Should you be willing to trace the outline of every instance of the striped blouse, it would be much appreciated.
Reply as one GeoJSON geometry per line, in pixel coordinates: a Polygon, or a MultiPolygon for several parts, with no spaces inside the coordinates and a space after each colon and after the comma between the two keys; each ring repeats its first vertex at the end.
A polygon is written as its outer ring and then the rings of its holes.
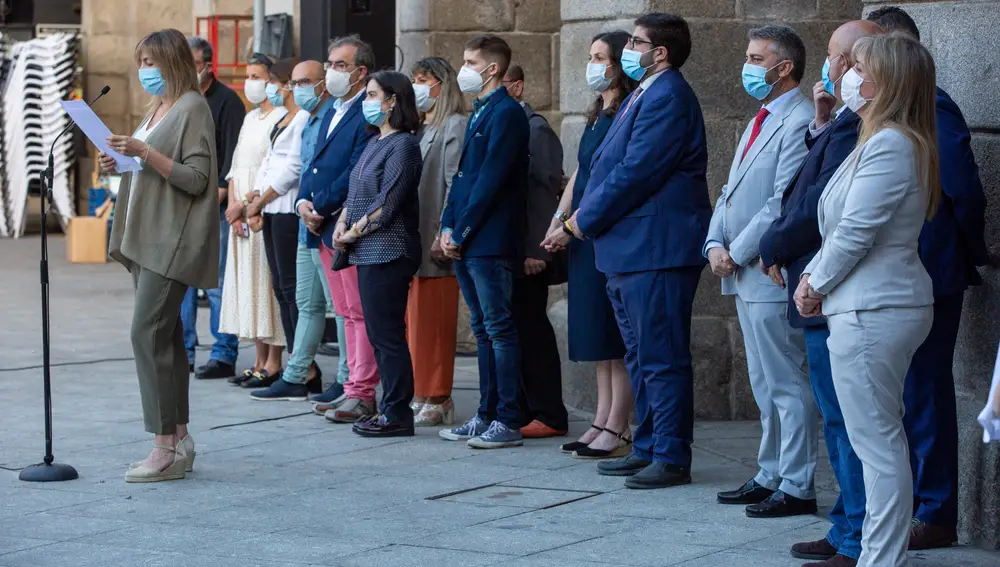
{"type": "Polygon", "coordinates": [[[422,156],[417,138],[408,132],[397,132],[382,138],[374,137],[368,144],[351,174],[347,199],[345,203],[347,227],[351,226],[366,215],[382,209],[377,219],[371,222],[351,249],[350,262],[355,265],[385,264],[402,257],[409,258],[419,263],[421,256],[418,191],[422,168],[422,156]]]}

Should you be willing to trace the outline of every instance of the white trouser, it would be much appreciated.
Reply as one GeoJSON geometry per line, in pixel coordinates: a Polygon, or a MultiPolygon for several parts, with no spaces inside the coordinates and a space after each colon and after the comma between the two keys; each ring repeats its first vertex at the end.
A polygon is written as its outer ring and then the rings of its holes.
{"type": "Polygon", "coordinates": [[[905,567],[910,565],[907,552],[913,507],[912,477],[907,440],[903,424],[903,396],[905,377],[913,355],[929,334],[933,318],[933,307],[857,311],[834,315],[828,318],[831,334],[828,340],[833,380],[849,439],[862,464],[867,502],[862,534],[862,551],[858,567],[905,567]]]}
{"type": "Polygon", "coordinates": [[[814,479],[818,449],[818,418],[815,400],[808,378],[804,336],[803,331],[789,327],[787,316],[788,302],[745,302],[737,295],[736,300],[737,310],[744,338],[751,387],[760,412],[760,418],[763,432],[758,457],[759,472],[755,478],[757,483],[772,490],[779,490],[795,498],[815,499],[814,479]]]}

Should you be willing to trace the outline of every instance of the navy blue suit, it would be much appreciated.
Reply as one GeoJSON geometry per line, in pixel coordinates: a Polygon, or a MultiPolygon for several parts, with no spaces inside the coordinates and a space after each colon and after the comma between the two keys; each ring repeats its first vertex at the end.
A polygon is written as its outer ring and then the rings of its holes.
{"type": "Polygon", "coordinates": [[[497,421],[515,430],[522,425],[518,397],[521,378],[520,346],[512,311],[513,276],[523,272],[525,212],[529,161],[529,129],[528,118],[519,103],[501,87],[476,102],[476,110],[468,123],[458,170],[454,177],[442,218],[442,230],[452,230],[451,241],[461,247],[461,259],[454,262],[460,288],[470,309],[470,326],[476,336],[481,397],[478,417],[486,422],[497,421]]]}
{"type": "Polygon", "coordinates": [[[640,93],[636,91],[626,100],[593,158],[589,180],[576,215],[579,230],[594,241],[597,268],[608,275],[608,291],[626,347],[626,361],[632,385],[639,424],[634,433],[633,453],[639,457],[690,469],[693,432],[693,375],[690,350],[690,324],[695,291],[705,260],[701,253],[712,213],[706,181],[707,149],[703,117],[697,97],[678,69],[667,69],[640,93]]]}
{"type": "MultiPolygon", "coordinates": [[[[328,111],[317,133],[316,151],[310,168],[302,172],[300,188],[295,202],[302,200],[311,201],[316,213],[326,218],[322,231],[322,242],[329,248],[333,248],[332,235],[336,224],[334,214],[339,212],[347,198],[350,175],[373,133],[369,129],[361,111],[361,99],[354,100],[330,136],[326,136],[336,112],[336,106],[328,111]]],[[[321,238],[309,232],[307,236],[307,247],[318,248],[321,238]]]]}
{"type": "Polygon", "coordinates": [[[988,263],[984,232],[986,202],[976,163],[970,145],[971,136],[961,111],[945,91],[938,87],[936,105],[942,198],[936,215],[924,225],[919,242],[921,259],[932,279],[935,297],[933,326],[928,337],[914,355],[906,380],[904,391],[905,412],[904,423],[909,443],[914,482],[915,518],[924,522],[952,528],[957,526],[958,434],[956,404],[952,367],[965,290],[971,285],[979,285],[983,282],[975,268],[988,263]]]}
{"type": "Polygon", "coordinates": [[[845,107],[831,125],[815,138],[807,131],[805,137],[809,151],[802,165],[783,194],[781,216],[775,220],[760,241],[759,248],[763,266],[783,266],[787,270],[788,316],[790,326],[804,329],[811,385],[823,418],[824,433],[832,467],[842,490],[830,514],[832,524],[826,538],[839,554],[855,559],[860,556],[863,524],[866,512],[866,499],[862,465],[849,440],[840,405],[834,387],[827,342],[829,331],[824,317],[802,318],[791,299],[802,272],[818,251],[822,241],[818,224],[818,202],[829,180],[856,147],[861,120],[855,113],[845,107]]]}

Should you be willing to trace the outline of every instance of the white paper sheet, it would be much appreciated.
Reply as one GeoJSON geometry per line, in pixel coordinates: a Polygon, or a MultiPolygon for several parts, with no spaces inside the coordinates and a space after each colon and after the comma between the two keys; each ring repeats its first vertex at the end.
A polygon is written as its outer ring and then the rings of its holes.
{"type": "Polygon", "coordinates": [[[141,170],[141,166],[136,161],[113,150],[109,147],[106,140],[111,134],[110,130],[83,100],[75,100],[71,101],[62,101],[61,105],[92,143],[102,152],[114,158],[116,162],[118,172],[122,173],[141,170]]]}

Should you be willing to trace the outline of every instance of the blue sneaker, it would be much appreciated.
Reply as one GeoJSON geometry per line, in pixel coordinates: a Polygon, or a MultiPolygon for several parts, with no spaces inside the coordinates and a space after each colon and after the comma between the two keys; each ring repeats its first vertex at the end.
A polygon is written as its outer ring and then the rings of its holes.
{"type": "Polygon", "coordinates": [[[317,403],[330,403],[344,395],[344,390],[343,385],[335,381],[324,393],[312,396],[311,396],[310,401],[317,403]]]}
{"type": "Polygon", "coordinates": [[[251,392],[251,398],[260,401],[306,401],[308,397],[308,387],[304,384],[293,384],[281,379],[278,379],[266,389],[251,392]]]}
{"type": "Polygon", "coordinates": [[[452,441],[458,441],[467,440],[477,436],[485,432],[488,428],[486,423],[476,414],[460,427],[449,429],[443,429],[439,431],[439,436],[444,439],[452,441]]]}
{"type": "Polygon", "coordinates": [[[518,447],[523,445],[523,439],[522,435],[518,429],[513,429],[498,421],[494,421],[484,433],[468,440],[467,445],[472,448],[483,449],[494,449],[512,447],[518,447]]]}

